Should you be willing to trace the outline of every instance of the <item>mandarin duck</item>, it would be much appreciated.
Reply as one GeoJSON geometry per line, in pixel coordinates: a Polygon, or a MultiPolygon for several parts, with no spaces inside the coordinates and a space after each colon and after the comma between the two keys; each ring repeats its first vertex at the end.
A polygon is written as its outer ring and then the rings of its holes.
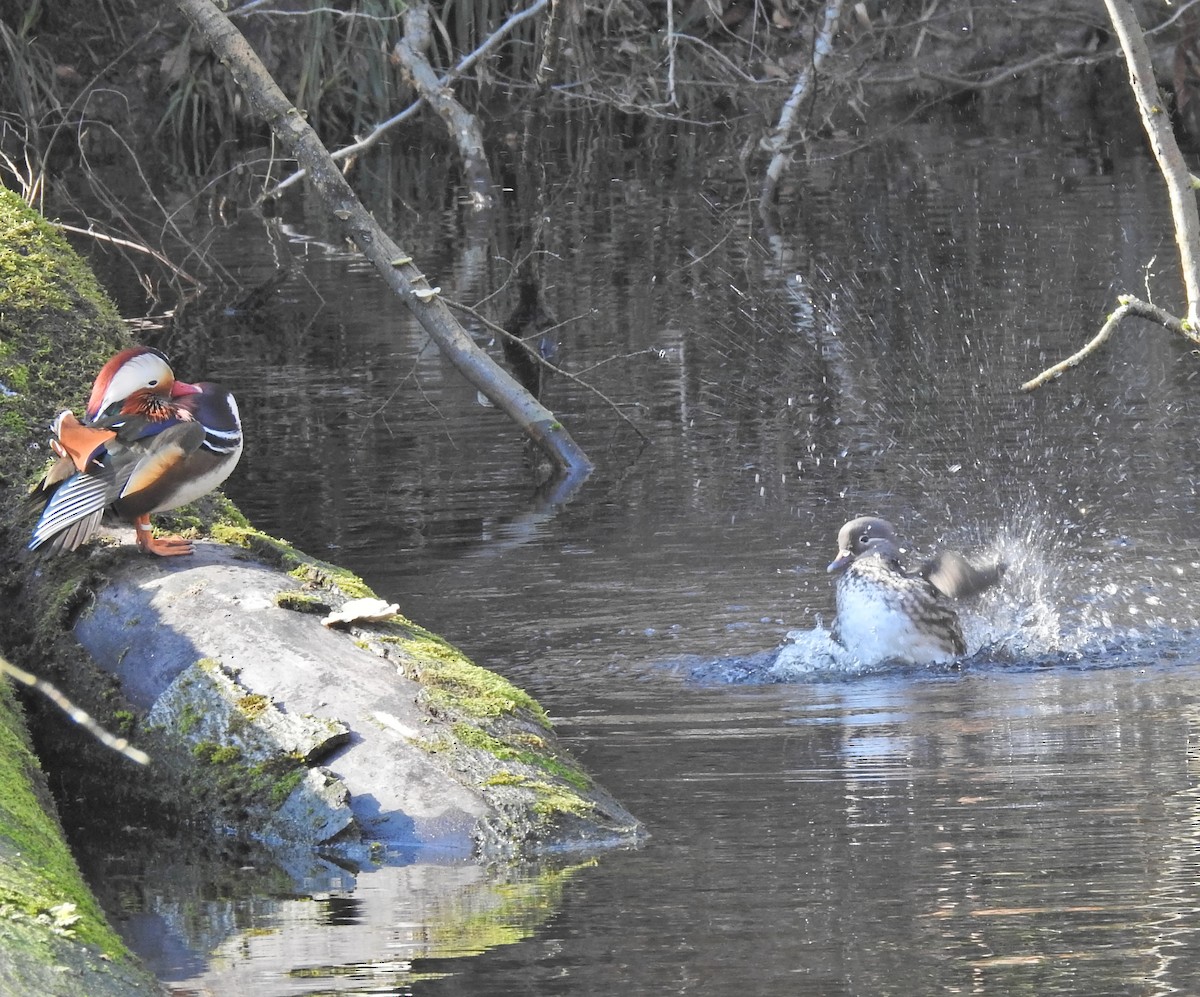
{"type": "Polygon", "coordinates": [[[154,538],[149,514],[179,507],[204,495],[224,482],[237,464],[244,444],[237,405],[230,391],[209,381],[192,384],[176,380],[165,356],[155,349],[139,346],[120,351],[105,364],[95,379],[82,423],[69,411],[61,412],[52,425],[54,437],[50,445],[60,457],[30,494],[33,501],[45,503],[28,548],[54,552],[74,550],[93,536],[108,509],[134,524],[138,546],[144,551],[161,556],[192,554],[191,541],[178,537],[154,538]]]}
{"type": "Polygon", "coordinates": [[[844,525],[838,534],[838,555],[828,567],[828,572],[837,574],[835,639],[864,664],[890,660],[916,664],[947,662],[966,653],[966,645],[953,600],[977,595],[998,581],[1006,566],[998,563],[987,568],[977,568],[957,553],[946,551],[937,555],[915,572],[905,572],[900,562],[901,550],[892,524],[875,517],[860,517],[844,525]]]}

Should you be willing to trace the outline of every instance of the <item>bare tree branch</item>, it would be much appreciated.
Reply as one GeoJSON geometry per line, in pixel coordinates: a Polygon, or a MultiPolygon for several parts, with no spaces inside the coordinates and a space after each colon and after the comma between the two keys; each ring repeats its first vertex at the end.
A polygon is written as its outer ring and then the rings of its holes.
{"type": "Polygon", "coordinates": [[[1128,0],[1104,0],[1126,59],[1130,81],[1143,123],[1160,170],[1167,185],[1187,302],[1187,318],[1182,320],[1159,307],[1129,296],[1119,298],[1120,306],[1111,314],[1095,337],[1074,354],[1021,385],[1023,391],[1032,391],[1051,381],[1101,348],[1113,334],[1125,316],[1134,315],[1149,319],[1195,343],[1200,343],[1200,221],[1192,179],[1174,136],[1164,101],[1156,84],[1151,59],[1142,30],[1128,0]]]}
{"type": "Polygon", "coordinates": [[[93,239],[136,251],[148,255],[170,270],[178,277],[198,287],[204,287],[202,282],[175,264],[163,254],[143,244],[102,233],[91,227],[85,229],[57,221],[54,226],[61,230],[88,237],[93,239]]]}
{"type": "Polygon", "coordinates": [[[1119,307],[1111,313],[1097,335],[1076,353],[1045,370],[1020,386],[1022,391],[1029,392],[1041,387],[1055,379],[1068,370],[1078,365],[1086,358],[1100,349],[1114,333],[1122,320],[1129,315],[1150,320],[1194,342],[1200,342],[1198,338],[1188,330],[1181,320],[1158,306],[1127,296],[1121,296],[1119,307]]]}
{"type": "Polygon", "coordinates": [[[490,206],[493,200],[493,183],[478,119],[468,112],[455,97],[451,88],[436,73],[425,54],[432,44],[430,10],[427,2],[415,2],[404,12],[404,35],[395,45],[393,51],[420,96],[441,118],[449,135],[458,148],[474,207],[480,209],[490,206]]]}
{"type": "Polygon", "coordinates": [[[822,62],[831,51],[833,38],[836,32],[843,0],[829,0],[825,7],[822,24],[814,39],[811,61],[799,74],[790,96],[782,108],[779,120],[774,130],[764,141],[764,146],[773,153],[766,172],[760,203],[760,210],[765,210],[773,201],[778,182],[790,159],[790,153],[787,146],[802,104],[810,94],[813,82],[822,62]]]}
{"type": "Polygon", "coordinates": [[[1191,186],[1190,174],[1173,134],[1165,102],[1156,84],[1150,54],[1135,14],[1127,0],[1104,0],[1126,58],[1131,84],[1151,146],[1168,189],[1187,300],[1187,323],[1191,330],[1200,329],[1200,223],[1195,194],[1191,186]]]}
{"type": "MultiPolygon", "coordinates": [[[[535,16],[550,4],[551,0],[536,0],[529,7],[512,15],[494,32],[470,53],[466,55],[447,73],[438,78],[437,85],[445,88],[451,81],[465,72],[507,36],[515,27],[528,18],[535,16]]],[[[365,137],[329,154],[336,161],[355,156],[377,144],[384,134],[419,111],[424,100],[419,100],[395,115],[375,125],[365,137]]],[[[275,196],[301,179],[306,173],[300,169],[277,184],[266,196],[275,196]]]]}

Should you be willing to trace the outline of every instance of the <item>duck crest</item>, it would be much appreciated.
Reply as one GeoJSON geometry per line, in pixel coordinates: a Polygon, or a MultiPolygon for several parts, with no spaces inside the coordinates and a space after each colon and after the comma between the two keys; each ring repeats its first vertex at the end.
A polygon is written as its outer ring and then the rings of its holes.
{"type": "Polygon", "coordinates": [[[861,517],[846,524],[838,534],[838,555],[827,570],[837,574],[835,639],[866,665],[888,660],[918,664],[951,661],[967,652],[954,600],[976,594],[998,581],[1004,565],[979,570],[955,552],[941,553],[916,572],[905,572],[900,560],[901,548],[891,524],[876,517],[861,517]]]}
{"type": "Polygon", "coordinates": [[[133,399],[156,395],[163,399],[169,398],[174,384],[174,376],[166,356],[153,348],[139,346],[122,350],[105,363],[95,378],[85,410],[85,419],[92,424],[104,414],[123,410],[133,399]],[[112,409],[117,402],[122,403],[119,409],[112,409]]]}

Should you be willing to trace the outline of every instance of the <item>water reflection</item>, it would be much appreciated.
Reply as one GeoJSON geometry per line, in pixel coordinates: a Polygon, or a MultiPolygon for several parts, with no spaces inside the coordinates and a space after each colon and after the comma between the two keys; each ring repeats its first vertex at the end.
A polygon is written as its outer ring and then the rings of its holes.
{"type": "MultiPolygon", "coordinates": [[[[476,400],[411,321],[300,204],[287,207],[288,277],[252,313],[193,315],[166,338],[180,372],[201,368],[245,398],[247,453],[229,491],[258,525],[363,573],[381,595],[539,696],[590,770],[651,829],[650,842],[544,886],[541,870],[449,869],[458,886],[430,886],[420,864],[359,874],[342,924],[324,900],[219,894],[203,917],[230,930],[187,933],[174,980],[218,993],[390,992],[571,995],[682,992],[713,994],[1154,993],[1200,990],[1194,935],[1197,824],[1193,757],[1200,654],[1197,598],[1197,363],[1184,347],[1159,334],[1124,333],[1093,366],[1030,398],[1015,386],[1090,335],[1117,292],[1132,286],[1168,303],[1176,293],[1162,187],[1149,161],[1044,135],[1016,137],[938,122],[900,128],[883,141],[813,164],[770,241],[756,238],[735,165],[697,139],[664,171],[601,142],[548,155],[543,293],[562,326],[563,361],[632,413],[654,442],[646,448],[600,399],[569,379],[550,378],[543,396],[598,466],[584,490],[566,502],[537,491],[542,477],[515,430],[476,400]],[[1006,582],[966,619],[973,656],[960,668],[890,670],[861,676],[826,667],[764,677],[790,630],[820,642],[834,610],[826,564],[839,526],[862,512],[887,516],[921,552],[943,545],[1007,560],[1006,582]],[[438,903],[456,910],[458,930],[476,941],[442,946],[438,903]],[[532,914],[515,929],[501,899],[513,892],[532,914]]],[[[456,230],[456,213],[437,196],[403,241],[449,296],[504,282],[516,236],[498,224],[490,256],[456,230]]],[[[275,272],[258,223],[242,218],[216,248],[245,286],[267,286],[275,272]]],[[[138,910],[183,906],[169,879],[149,870],[138,910]]],[[[376,214],[408,221],[404,206],[384,192],[376,214]]],[[[516,301],[510,285],[493,306],[501,319],[516,301]]]]}

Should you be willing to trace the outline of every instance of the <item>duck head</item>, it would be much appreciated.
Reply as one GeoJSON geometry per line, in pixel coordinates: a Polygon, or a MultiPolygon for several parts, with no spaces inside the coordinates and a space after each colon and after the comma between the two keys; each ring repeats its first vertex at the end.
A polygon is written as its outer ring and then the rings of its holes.
{"type": "Polygon", "coordinates": [[[202,390],[194,385],[176,380],[165,355],[152,348],[137,346],[119,352],[104,365],[96,377],[85,412],[87,422],[92,424],[121,415],[142,415],[151,419],[165,419],[171,412],[170,399],[196,393],[202,390]]]}
{"type": "Polygon", "coordinates": [[[838,556],[826,567],[829,573],[839,572],[848,567],[856,558],[868,554],[876,554],[895,561],[899,558],[900,550],[894,529],[890,523],[877,517],[860,517],[843,525],[838,536],[838,556]]]}

